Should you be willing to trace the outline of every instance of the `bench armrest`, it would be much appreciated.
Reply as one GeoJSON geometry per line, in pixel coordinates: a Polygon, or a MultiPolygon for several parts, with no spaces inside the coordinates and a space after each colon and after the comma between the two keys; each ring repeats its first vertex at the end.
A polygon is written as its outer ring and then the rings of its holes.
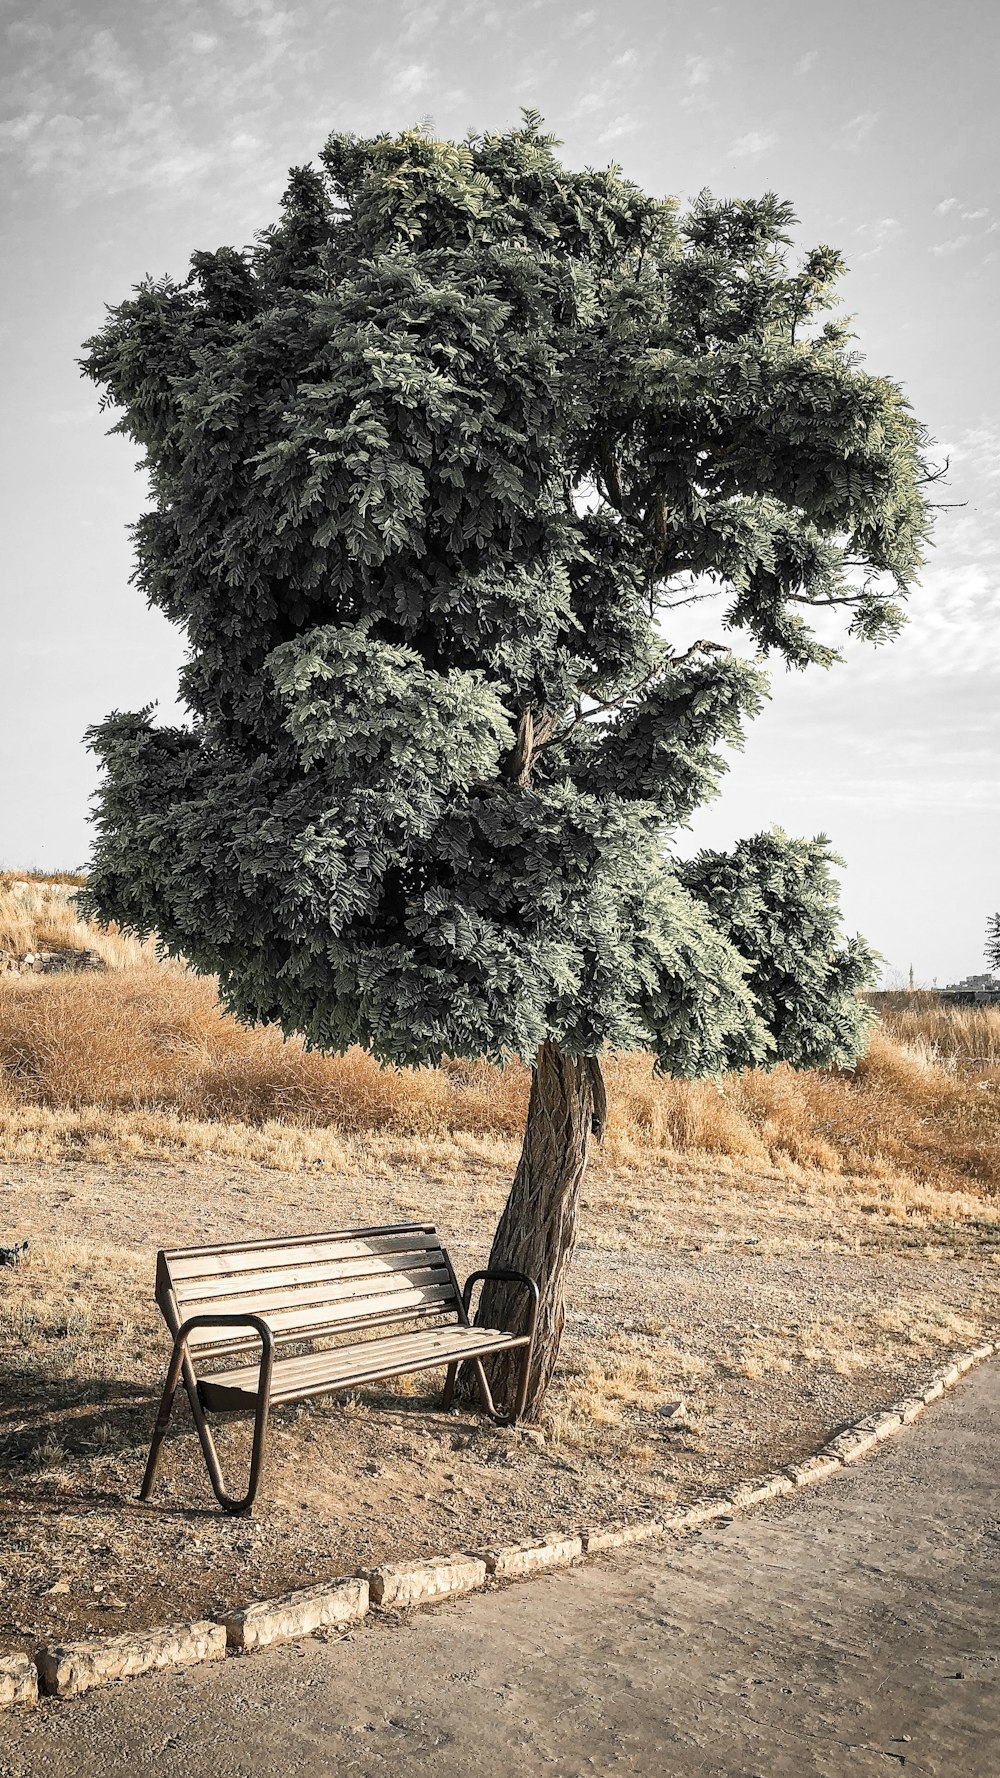
{"type": "Polygon", "coordinates": [[[471,1273],[467,1279],[462,1294],[463,1308],[467,1318],[470,1310],[473,1289],[477,1283],[488,1281],[496,1281],[517,1284],[528,1290],[530,1300],[529,1323],[527,1332],[530,1340],[534,1340],[539,1304],[539,1291],[537,1283],[525,1274],[518,1271],[496,1268],[485,1268],[471,1273]]]}
{"type": "Polygon", "coordinates": [[[174,1337],[174,1354],[188,1357],[188,1341],[190,1333],[200,1326],[227,1327],[245,1326],[253,1329],[261,1339],[262,1353],[258,1384],[258,1393],[267,1396],[269,1392],[275,1345],[273,1332],[266,1320],[259,1315],[242,1313],[214,1313],[207,1312],[196,1314],[185,1320],[178,1328],[174,1337]]]}

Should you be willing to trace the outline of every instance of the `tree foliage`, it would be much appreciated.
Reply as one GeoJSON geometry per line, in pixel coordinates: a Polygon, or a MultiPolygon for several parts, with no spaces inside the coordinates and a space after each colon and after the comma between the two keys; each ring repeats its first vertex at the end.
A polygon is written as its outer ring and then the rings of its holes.
{"type": "Polygon", "coordinates": [[[190,641],[181,684],[189,725],[157,727],[149,710],[112,716],[91,733],[104,768],[89,905],[218,974],[229,1007],[335,1050],[357,1041],[388,1061],[534,1053],[549,1038],[574,1055],[646,1046],[674,1073],[693,1074],[768,1060],[849,1061],[860,1043],[854,991],[866,974],[864,946],[838,944],[828,848],[772,834],[681,868],[670,856],[670,836],[709,795],[767,691],[762,667],[715,643],[671,646],[672,612],[712,595],[744,649],[800,667],[834,659],[814,620],[841,611],[852,634],[878,641],[895,633],[926,535],[921,430],[896,384],[863,369],[832,309],[842,261],[826,246],[791,261],[792,210],[774,196],[723,204],[703,196],[685,217],[610,170],[570,171],[532,113],[520,129],[454,143],[417,131],[365,140],[334,134],[313,166],[293,170],[278,221],[247,251],[195,252],[187,279],[143,282],[88,343],[84,365],[145,455],[153,502],[135,528],[138,586],[190,641]]]}
{"type": "Polygon", "coordinates": [[[985,956],[992,969],[1000,971],[1000,911],[989,917],[987,925],[985,956]]]}
{"type": "Polygon", "coordinates": [[[859,1052],[872,1015],[857,995],[872,978],[878,959],[861,938],[841,940],[838,893],[830,867],[842,863],[824,837],[797,841],[777,829],[739,843],[731,854],[705,850],[680,870],[683,884],[709,908],[713,921],[750,965],[748,984],[781,1058],[797,1067],[839,1063],[859,1052]]]}

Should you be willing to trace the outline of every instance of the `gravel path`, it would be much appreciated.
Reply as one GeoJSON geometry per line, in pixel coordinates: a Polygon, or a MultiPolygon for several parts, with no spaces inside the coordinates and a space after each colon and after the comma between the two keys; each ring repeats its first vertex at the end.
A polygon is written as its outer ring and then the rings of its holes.
{"type": "Polygon", "coordinates": [[[862,1778],[895,1770],[945,1778],[995,1778],[1000,1740],[1000,1530],[996,1478],[1000,1464],[1000,1365],[976,1371],[948,1400],[875,1456],[822,1488],[662,1551],[615,1560],[414,1614],[400,1623],[369,1623],[338,1644],[306,1643],[170,1678],[155,1677],[7,1721],[0,1728],[1,1778],[79,1778],[124,1772],[144,1777],[321,1778],[339,1770],[364,1778],[425,1774],[462,1778],[479,1768],[563,1777],[862,1778]]]}

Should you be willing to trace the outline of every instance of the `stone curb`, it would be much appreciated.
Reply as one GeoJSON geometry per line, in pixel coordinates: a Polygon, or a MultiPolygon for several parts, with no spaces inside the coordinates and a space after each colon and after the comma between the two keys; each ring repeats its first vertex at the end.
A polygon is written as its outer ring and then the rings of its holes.
{"type": "Polygon", "coordinates": [[[227,1643],[225,1626],[206,1619],[190,1625],[176,1625],[145,1632],[43,1647],[35,1657],[41,1686],[46,1693],[62,1698],[75,1696],[103,1684],[163,1668],[177,1669],[225,1656],[227,1643]]]}
{"type": "Polygon", "coordinates": [[[11,1655],[0,1658],[0,1709],[35,1704],[38,1700],[38,1672],[35,1662],[25,1655],[11,1655]]]}
{"type": "Polygon", "coordinates": [[[536,1542],[530,1541],[483,1552],[487,1574],[496,1578],[512,1578],[531,1574],[555,1567],[564,1566],[580,1558],[583,1552],[583,1540],[581,1535],[554,1533],[536,1542]]]}
{"type": "Polygon", "coordinates": [[[431,1602],[444,1597],[460,1595],[482,1587],[487,1579],[487,1564],[483,1558],[464,1552],[456,1552],[446,1557],[436,1558],[422,1558],[384,1566],[370,1571],[368,1575],[371,1603],[384,1608],[401,1609],[417,1604],[431,1602]]]}
{"type": "Polygon", "coordinates": [[[346,1577],[320,1585],[296,1590],[272,1600],[254,1602],[241,1609],[227,1613],[222,1619],[228,1645],[232,1649],[245,1650],[295,1639],[327,1628],[351,1623],[365,1616],[369,1608],[370,1590],[369,1579],[361,1577],[346,1577]]]}
{"type": "Polygon", "coordinates": [[[553,1532],[541,1539],[480,1552],[468,1551],[392,1564],[244,1606],[213,1620],[39,1649],[34,1660],[22,1655],[0,1656],[0,1709],[37,1703],[40,1690],[57,1697],[73,1696],[98,1685],[157,1669],[185,1667],[206,1660],[302,1637],[361,1621],[372,1606],[395,1611],[479,1590],[491,1581],[512,1580],[564,1567],[582,1558],[704,1526],[829,1479],[914,1421],[972,1368],[1000,1351],[1000,1342],[985,1341],[953,1357],[946,1367],[931,1376],[921,1394],[903,1398],[847,1427],[816,1454],[780,1470],[738,1484],[723,1496],[698,1501],[656,1519],[622,1526],[588,1527],[580,1531],[553,1532]]]}

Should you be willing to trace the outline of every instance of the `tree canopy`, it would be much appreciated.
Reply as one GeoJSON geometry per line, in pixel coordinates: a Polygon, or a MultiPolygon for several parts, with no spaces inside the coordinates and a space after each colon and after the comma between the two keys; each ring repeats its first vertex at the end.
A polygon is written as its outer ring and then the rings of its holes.
{"type": "Polygon", "coordinates": [[[642,1046],[672,1072],[691,1075],[786,1057],[796,1064],[852,1061],[864,1022],[853,993],[870,967],[863,945],[839,940],[830,849],[773,833],[680,866],[670,839],[709,795],[766,694],[765,658],[799,668],[836,658],[818,618],[840,613],[850,634],[878,642],[897,632],[927,531],[922,431],[896,383],[864,369],[834,308],[842,260],[829,246],[792,258],[792,209],[776,197],[678,207],[643,193],[618,170],[567,170],[535,114],[518,129],[447,143],[418,130],[366,139],[333,134],[313,165],[292,170],[279,220],[248,249],[194,253],[187,278],[144,281],[88,343],[84,366],[145,456],[153,502],[135,528],[138,586],[187,636],[186,727],[158,727],[150,710],[113,715],[91,732],[103,767],[90,910],[147,933],[219,978],[224,1000],[242,1020],[270,1020],[326,1049],[359,1043],[390,1062],[516,1053],[529,1060],[549,1040],[574,1057],[642,1046]],[[671,643],[677,609],[705,600],[733,642],[671,643]]]}

